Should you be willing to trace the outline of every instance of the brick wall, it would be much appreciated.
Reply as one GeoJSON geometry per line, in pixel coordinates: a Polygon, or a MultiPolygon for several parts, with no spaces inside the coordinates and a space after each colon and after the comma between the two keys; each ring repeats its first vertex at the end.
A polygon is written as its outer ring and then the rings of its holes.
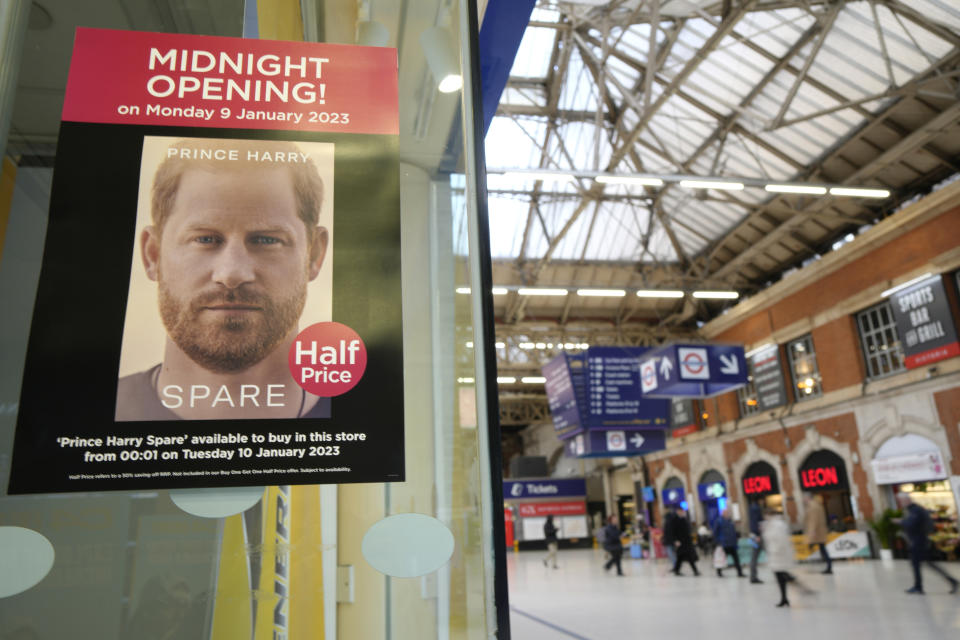
{"type": "Polygon", "coordinates": [[[952,474],[960,474],[960,388],[954,388],[933,394],[941,423],[944,427],[950,448],[952,474]]]}

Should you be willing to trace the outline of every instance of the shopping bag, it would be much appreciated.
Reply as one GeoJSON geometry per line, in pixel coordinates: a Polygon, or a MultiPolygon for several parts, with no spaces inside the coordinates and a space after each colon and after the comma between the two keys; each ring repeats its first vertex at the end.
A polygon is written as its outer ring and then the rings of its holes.
{"type": "Polygon", "coordinates": [[[727,565],[727,557],[723,547],[717,546],[713,554],[713,567],[717,569],[724,569],[727,565]]]}

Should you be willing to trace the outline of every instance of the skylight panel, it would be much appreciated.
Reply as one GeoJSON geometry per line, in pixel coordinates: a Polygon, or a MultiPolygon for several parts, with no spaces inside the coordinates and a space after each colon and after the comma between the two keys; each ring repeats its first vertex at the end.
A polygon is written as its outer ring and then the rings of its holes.
{"type": "Polygon", "coordinates": [[[509,75],[513,77],[536,78],[545,78],[549,70],[550,59],[557,35],[557,29],[542,27],[527,27],[524,33],[509,75]]]}

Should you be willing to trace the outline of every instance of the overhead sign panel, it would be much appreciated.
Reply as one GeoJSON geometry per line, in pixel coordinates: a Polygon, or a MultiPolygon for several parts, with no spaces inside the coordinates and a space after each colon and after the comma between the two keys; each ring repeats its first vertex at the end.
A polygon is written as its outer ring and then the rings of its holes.
{"type": "Polygon", "coordinates": [[[960,355],[960,344],[943,281],[941,276],[937,275],[895,293],[891,299],[891,305],[898,330],[902,341],[906,367],[910,369],[924,366],[941,360],[960,355]]]}
{"type": "Polygon", "coordinates": [[[609,430],[601,431],[591,430],[577,435],[565,442],[565,451],[568,456],[580,458],[627,457],[646,454],[665,449],[666,436],[665,430],[636,429],[632,430],[609,430]]]}
{"type": "Polygon", "coordinates": [[[654,398],[689,397],[703,398],[713,396],[733,390],[747,384],[747,366],[742,345],[709,344],[697,345],[673,344],[649,351],[641,358],[641,388],[645,397],[654,398]]]}
{"type": "Polygon", "coordinates": [[[553,497],[573,497],[586,495],[586,480],[582,478],[553,478],[531,479],[512,481],[504,481],[503,495],[505,500],[528,499],[533,498],[537,499],[553,497]]]}
{"type": "Polygon", "coordinates": [[[662,429],[669,425],[669,401],[644,398],[640,386],[641,373],[639,367],[642,356],[649,349],[641,347],[602,346],[589,348],[587,352],[587,368],[586,372],[588,405],[587,420],[589,429],[622,429],[626,427],[636,428],[640,427],[662,429]]]}
{"type": "Polygon", "coordinates": [[[559,438],[563,439],[571,437],[584,430],[584,422],[580,410],[581,405],[578,401],[575,380],[579,379],[579,387],[583,388],[583,363],[582,358],[566,354],[561,354],[542,367],[542,373],[546,379],[545,386],[548,403],[556,434],[559,438]],[[571,370],[576,368],[576,374],[571,370]]]}

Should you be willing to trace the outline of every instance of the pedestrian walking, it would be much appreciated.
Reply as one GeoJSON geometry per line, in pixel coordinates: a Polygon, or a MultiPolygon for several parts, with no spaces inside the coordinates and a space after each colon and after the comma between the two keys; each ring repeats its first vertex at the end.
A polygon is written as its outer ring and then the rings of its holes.
{"type": "Polygon", "coordinates": [[[777,607],[791,606],[787,594],[787,587],[788,583],[794,583],[806,594],[813,594],[812,590],[797,579],[791,572],[795,564],[794,550],[788,525],[782,515],[772,509],[767,511],[766,517],[761,523],[761,535],[765,544],[768,563],[776,578],[781,597],[777,607]]]}
{"type": "Polygon", "coordinates": [[[695,576],[700,576],[696,563],[698,559],[697,552],[692,539],[691,528],[686,512],[677,506],[674,518],[669,522],[672,528],[671,537],[675,551],[675,560],[672,572],[678,576],[682,575],[680,570],[683,562],[689,562],[695,576]]]}
{"type": "Polygon", "coordinates": [[[612,515],[608,517],[608,523],[603,529],[603,548],[610,554],[610,558],[604,566],[605,571],[609,570],[612,566],[616,566],[618,576],[623,576],[621,561],[623,550],[622,543],[620,537],[620,530],[616,523],[616,516],[612,515]]]}
{"type": "Polygon", "coordinates": [[[662,534],[661,541],[667,554],[668,562],[671,567],[676,565],[676,552],[675,541],[673,538],[674,527],[673,522],[676,517],[674,510],[676,506],[668,506],[662,520],[662,534]]]}
{"type": "MultiPolygon", "coordinates": [[[[737,573],[738,577],[746,577],[742,571],[738,550],[738,533],[732,519],[732,512],[729,507],[724,510],[719,518],[715,521],[713,532],[714,539],[718,547],[723,549],[726,557],[732,557],[737,573]]],[[[723,568],[716,567],[717,577],[723,577],[723,568]]]]}
{"type": "Polygon", "coordinates": [[[551,513],[547,518],[543,528],[545,541],[546,541],[548,551],[547,556],[542,560],[545,567],[552,563],[553,569],[558,569],[557,561],[558,549],[558,539],[557,534],[558,530],[554,523],[553,516],[551,513]]]}
{"type": "Polygon", "coordinates": [[[825,510],[817,496],[809,492],[804,492],[804,499],[805,506],[804,533],[809,547],[819,546],[821,558],[826,562],[826,569],[821,573],[832,574],[832,560],[826,548],[828,530],[825,510]]]}
{"type": "Polygon", "coordinates": [[[908,493],[901,492],[896,495],[898,504],[904,512],[904,516],[900,521],[901,526],[909,542],[911,563],[914,575],[914,584],[906,593],[924,595],[922,580],[921,565],[925,562],[931,568],[943,577],[950,585],[950,594],[957,593],[959,582],[929,558],[930,535],[935,529],[934,523],[928,511],[923,507],[913,502],[908,493]]]}
{"type": "Polygon", "coordinates": [[[751,584],[761,584],[762,582],[758,576],[758,562],[760,553],[764,550],[764,546],[761,529],[761,526],[764,519],[763,510],[758,500],[755,500],[750,503],[748,510],[748,519],[751,548],[750,562],[749,566],[750,580],[751,584]]]}

